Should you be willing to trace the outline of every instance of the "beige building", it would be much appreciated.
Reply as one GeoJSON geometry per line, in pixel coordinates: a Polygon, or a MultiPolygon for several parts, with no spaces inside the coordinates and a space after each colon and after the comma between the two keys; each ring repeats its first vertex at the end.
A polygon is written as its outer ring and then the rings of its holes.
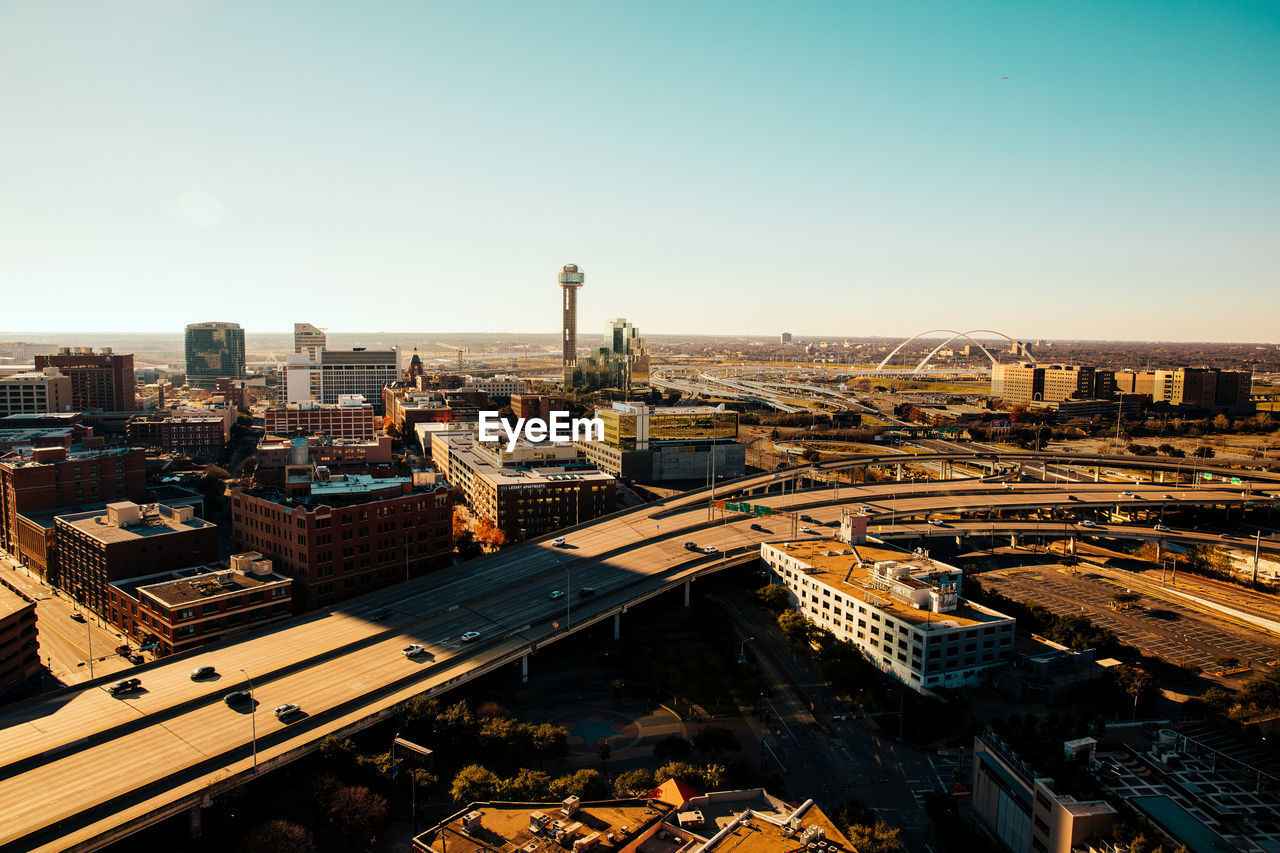
{"type": "Polygon", "coordinates": [[[1042,399],[1044,389],[1043,385],[1044,377],[1043,370],[1028,361],[1019,363],[999,363],[992,365],[990,396],[998,398],[1008,403],[1028,403],[1034,400],[1042,399]]]}
{"type": "Polygon", "coordinates": [[[73,393],[71,377],[63,374],[57,367],[49,367],[42,370],[14,374],[0,379],[0,418],[15,414],[33,414],[67,412],[72,408],[73,393]]]}
{"type": "Polygon", "coordinates": [[[907,552],[882,544],[863,541],[855,534],[852,544],[830,539],[761,544],[761,561],[773,582],[787,587],[794,607],[823,629],[854,645],[866,659],[920,693],[936,688],[978,684],[993,668],[1009,663],[1013,652],[1014,619],[960,597],[961,569],[931,559],[925,551],[907,552]]]}
{"type": "Polygon", "coordinates": [[[738,413],[720,406],[656,407],[638,403],[614,403],[610,408],[596,408],[595,415],[603,421],[604,433],[601,441],[577,441],[576,445],[591,464],[614,475],[647,482],[677,480],[705,481],[714,469],[717,479],[740,476],[745,473],[745,446],[737,441],[738,413]]]}
{"type": "Polygon", "coordinates": [[[610,513],[616,508],[616,479],[611,475],[579,465],[576,448],[567,444],[519,442],[510,452],[503,445],[478,442],[470,430],[439,429],[420,433],[429,437],[433,464],[448,481],[461,491],[467,504],[477,516],[490,518],[512,542],[525,540],[610,513]]]}
{"type": "MultiPolygon", "coordinates": [[[[979,826],[1005,849],[1014,853],[1070,853],[1095,836],[1109,836],[1117,818],[1117,810],[1104,800],[1082,800],[1056,792],[1053,779],[1040,777],[994,733],[986,732],[974,738],[972,806],[979,826]]],[[[1092,751],[1092,738],[1064,742],[1064,751],[1092,751]]]]}

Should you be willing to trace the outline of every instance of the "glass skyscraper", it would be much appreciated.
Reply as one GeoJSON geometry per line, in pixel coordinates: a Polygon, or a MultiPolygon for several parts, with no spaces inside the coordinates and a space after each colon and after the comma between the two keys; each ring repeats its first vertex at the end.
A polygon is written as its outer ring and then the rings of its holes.
{"type": "Polygon", "coordinates": [[[244,331],[237,323],[206,322],[185,326],[186,381],[188,385],[199,388],[212,389],[217,378],[245,379],[245,348],[244,331]]]}

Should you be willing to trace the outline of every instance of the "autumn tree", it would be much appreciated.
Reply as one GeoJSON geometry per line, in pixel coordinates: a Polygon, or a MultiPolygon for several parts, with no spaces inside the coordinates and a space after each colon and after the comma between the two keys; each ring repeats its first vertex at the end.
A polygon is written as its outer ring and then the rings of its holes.
{"type": "Polygon", "coordinates": [[[239,848],[242,853],[316,853],[316,846],[309,831],[303,827],[290,821],[276,818],[268,821],[245,835],[241,841],[239,848]]]}

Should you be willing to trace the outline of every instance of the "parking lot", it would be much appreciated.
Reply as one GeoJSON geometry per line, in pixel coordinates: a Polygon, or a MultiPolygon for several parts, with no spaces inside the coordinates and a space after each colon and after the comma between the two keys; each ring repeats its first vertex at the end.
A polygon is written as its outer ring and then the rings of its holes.
{"type": "Polygon", "coordinates": [[[1040,604],[1057,615],[1086,615],[1096,624],[1112,631],[1125,643],[1175,664],[1195,664],[1210,673],[1217,669],[1214,660],[1221,657],[1235,657],[1260,669],[1266,660],[1274,660],[1280,647],[1280,638],[1203,614],[1180,603],[1144,595],[1135,608],[1119,611],[1112,609],[1115,595],[1126,591],[1119,583],[1083,569],[1072,569],[1056,563],[991,571],[978,575],[984,586],[1014,600],[1040,604]]]}

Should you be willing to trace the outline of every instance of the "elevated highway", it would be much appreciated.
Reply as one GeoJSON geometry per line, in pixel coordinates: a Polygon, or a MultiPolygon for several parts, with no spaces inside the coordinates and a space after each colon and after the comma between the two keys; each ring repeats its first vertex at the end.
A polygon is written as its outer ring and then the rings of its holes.
{"type": "MultiPolygon", "coordinates": [[[[195,817],[202,804],[260,772],[308,753],[328,734],[347,734],[386,718],[397,703],[420,693],[439,693],[500,667],[529,664],[527,656],[549,642],[572,642],[582,626],[620,616],[637,602],[685,587],[698,577],[755,557],[761,542],[790,538],[798,520],[773,518],[754,531],[749,516],[712,517],[704,489],[578,526],[566,533],[568,548],[535,540],[256,634],[137,668],[143,689],[120,699],[106,693],[104,679],[4,709],[0,716],[0,851],[96,849],[168,816],[188,811],[195,817]],[[247,686],[250,677],[259,704],[255,717],[225,706],[222,696],[247,686]],[[291,722],[276,721],[269,709],[285,703],[299,703],[304,713],[291,722]],[[193,682],[187,673],[201,664],[218,668],[216,680],[193,682]],[[427,646],[428,655],[410,660],[398,651],[412,642],[427,646]],[[682,546],[687,540],[720,548],[717,554],[693,553],[682,546]],[[593,586],[596,596],[578,599],[575,590],[593,586]],[[478,631],[480,639],[464,644],[461,635],[478,631]],[[551,600],[552,588],[567,591],[566,599],[551,600]]],[[[870,506],[876,522],[888,523],[931,512],[1042,507],[1052,503],[1112,506],[1130,501],[1110,484],[1073,485],[1081,501],[1072,501],[1059,485],[1032,483],[1010,487],[976,480],[831,486],[782,492],[827,475],[828,466],[751,476],[718,487],[717,496],[746,496],[782,511],[813,511],[814,518],[838,519],[841,505],[870,506]]],[[[1135,487],[1133,501],[1174,505],[1228,505],[1270,499],[1272,486],[1259,484],[1248,496],[1241,487],[1168,490],[1170,485],[1135,487]]]]}

